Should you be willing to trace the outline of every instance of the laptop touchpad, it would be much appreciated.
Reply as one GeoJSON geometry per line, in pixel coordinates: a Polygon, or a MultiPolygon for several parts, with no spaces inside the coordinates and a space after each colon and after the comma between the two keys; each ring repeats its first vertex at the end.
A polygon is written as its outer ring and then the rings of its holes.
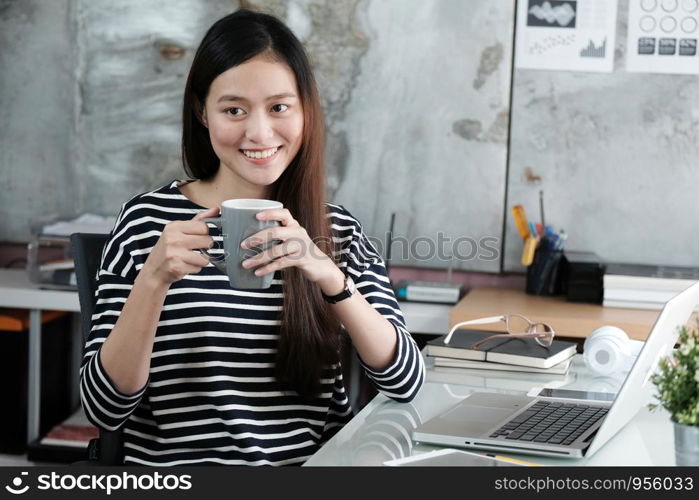
{"type": "Polygon", "coordinates": [[[519,397],[511,395],[487,393],[476,393],[462,401],[462,403],[440,416],[439,420],[448,425],[449,429],[458,434],[466,432],[470,435],[476,435],[484,433],[500,422],[530,403],[533,399],[525,396],[519,397]]]}

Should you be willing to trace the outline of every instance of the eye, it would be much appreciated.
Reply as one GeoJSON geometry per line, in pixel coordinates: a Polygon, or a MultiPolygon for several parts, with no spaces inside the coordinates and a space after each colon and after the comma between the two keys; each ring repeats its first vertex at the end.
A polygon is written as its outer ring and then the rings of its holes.
{"type": "Polygon", "coordinates": [[[277,113],[280,113],[288,109],[288,106],[285,104],[276,104],[272,106],[271,110],[277,113]]]}
{"type": "Polygon", "coordinates": [[[239,116],[243,114],[244,112],[241,108],[235,107],[234,107],[227,109],[225,112],[233,116],[239,116]]]}

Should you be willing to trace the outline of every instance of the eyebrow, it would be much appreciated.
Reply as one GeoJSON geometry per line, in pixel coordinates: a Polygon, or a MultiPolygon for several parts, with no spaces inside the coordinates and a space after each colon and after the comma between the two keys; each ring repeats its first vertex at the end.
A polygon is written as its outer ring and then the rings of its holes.
{"type": "MultiPolygon", "coordinates": [[[[250,102],[245,98],[240,96],[232,95],[224,95],[219,98],[217,102],[231,101],[250,102]]],[[[286,98],[297,98],[296,94],[289,92],[277,94],[268,97],[266,100],[268,101],[286,98]]]]}

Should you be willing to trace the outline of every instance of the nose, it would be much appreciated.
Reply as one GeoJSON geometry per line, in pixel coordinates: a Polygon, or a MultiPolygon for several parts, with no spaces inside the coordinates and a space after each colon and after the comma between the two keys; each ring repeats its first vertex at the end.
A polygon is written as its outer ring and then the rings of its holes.
{"type": "Polygon", "coordinates": [[[257,112],[250,115],[247,121],[246,138],[253,142],[264,144],[267,140],[273,136],[272,122],[265,112],[257,112]]]}

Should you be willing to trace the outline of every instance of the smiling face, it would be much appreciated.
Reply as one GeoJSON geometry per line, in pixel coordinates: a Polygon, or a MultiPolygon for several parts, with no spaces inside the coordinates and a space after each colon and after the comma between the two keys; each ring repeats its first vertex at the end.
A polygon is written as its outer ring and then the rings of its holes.
{"type": "Polygon", "coordinates": [[[275,61],[267,55],[259,55],[220,74],[211,84],[204,106],[202,121],[207,128],[213,149],[220,161],[220,167],[213,181],[236,187],[243,197],[266,198],[270,186],[278,179],[298,153],[302,143],[304,122],[303,111],[295,78],[291,69],[283,62],[275,61]]]}

